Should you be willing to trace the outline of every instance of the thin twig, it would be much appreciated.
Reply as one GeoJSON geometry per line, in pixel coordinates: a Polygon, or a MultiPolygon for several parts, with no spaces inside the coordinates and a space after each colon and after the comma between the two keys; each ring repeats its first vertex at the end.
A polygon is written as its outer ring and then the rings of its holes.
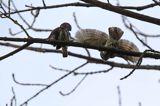
{"type": "Polygon", "coordinates": [[[130,30],[136,37],[142,44],[151,50],[153,50],[151,47],[138,37],[137,33],[134,31],[133,26],[126,17],[122,16],[122,20],[126,28],[130,30]],[[129,26],[126,22],[127,19],[127,21],[129,24],[129,26]]]}
{"type": "Polygon", "coordinates": [[[119,106],[122,106],[122,100],[121,93],[120,86],[117,86],[118,96],[118,102],[119,106]]]}
{"type": "Polygon", "coordinates": [[[34,17],[38,17],[39,13],[40,13],[40,9],[37,10],[36,9],[34,13],[32,9],[31,13],[33,16],[34,17]]]}
{"type": "Polygon", "coordinates": [[[42,0],[43,5],[46,9],[46,4],[44,0],[42,0]]]}
{"type": "Polygon", "coordinates": [[[15,92],[13,86],[12,89],[13,96],[11,100],[11,106],[12,106],[14,101],[15,105],[13,106],[17,106],[17,101],[15,92]]]}
{"type": "MultiPolygon", "coordinates": [[[[76,14],[74,11],[73,14],[74,21],[76,25],[79,30],[82,29],[79,24],[77,19],[76,14]]],[[[91,55],[88,49],[86,47],[85,49],[87,53],[88,57],[92,56],[91,55]]]]}
{"type": "Polygon", "coordinates": [[[138,106],[142,106],[142,103],[140,102],[138,102],[138,106]]]}
{"type": "MultiPolygon", "coordinates": [[[[29,34],[26,30],[18,21],[13,19],[13,18],[10,17],[5,14],[4,14],[5,17],[9,19],[14,23],[20,27],[24,32],[27,36],[29,38],[31,38],[29,34]]],[[[6,12],[2,6],[1,4],[1,8],[3,9],[4,13],[6,13],[6,12]]],[[[11,2],[15,8],[16,10],[16,8],[12,0],[11,1],[11,2]]],[[[23,18],[22,17],[22,19],[23,19],[23,18]]]]}
{"type": "Polygon", "coordinates": [[[89,75],[93,75],[97,74],[106,73],[112,70],[114,67],[110,67],[109,69],[103,70],[93,71],[87,72],[75,73],[75,75],[84,75],[82,74],[89,75]]]}
{"type": "Polygon", "coordinates": [[[144,54],[148,52],[149,51],[151,50],[145,50],[141,56],[139,58],[138,63],[137,61],[136,65],[130,73],[120,79],[121,80],[122,80],[126,79],[134,73],[137,68],[141,65],[144,54]]]}
{"type": "Polygon", "coordinates": [[[138,6],[117,6],[120,8],[126,9],[130,9],[139,11],[144,10],[151,8],[152,8],[159,5],[160,3],[160,2],[156,3],[151,3],[146,5],[138,6]]]}
{"type": "MultiPolygon", "coordinates": [[[[18,12],[17,15],[18,13],[18,15],[25,24],[29,26],[29,23],[24,19],[22,15],[18,12]]],[[[15,11],[19,11],[18,10],[13,0],[11,0],[11,2],[15,10],[15,11]]]]}
{"type": "MultiPolygon", "coordinates": [[[[96,71],[82,72],[74,72],[74,75],[92,75],[97,74],[106,73],[113,69],[113,67],[110,68],[106,70],[100,70],[96,71]]],[[[70,72],[71,70],[59,68],[51,65],[50,66],[52,69],[64,72],[70,72]]]]}
{"type": "Polygon", "coordinates": [[[152,48],[142,40],[139,38],[137,34],[133,29],[132,25],[130,23],[130,28],[131,30],[139,41],[145,46],[149,49],[152,50],[154,49],[152,48]]]}
{"type": "Polygon", "coordinates": [[[160,6],[160,3],[158,1],[154,0],[152,0],[154,3],[160,6]]]}
{"type": "Polygon", "coordinates": [[[109,0],[106,1],[108,2],[106,3],[111,4],[109,0]]]}
{"type": "Polygon", "coordinates": [[[135,26],[133,27],[137,30],[136,33],[143,36],[144,37],[152,38],[156,38],[160,37],[160,34],[147,34],[143,32],[142,33],[139,29],[135,28],[135,26]]]}
{"type": "Polygon", "coordinates": [[[127,17],[123,16],[122,17],[122,21],[125,26],[125,27],[129,29],[130,27],[128,26],[132,25],[132,26],[135,30],[134,29],[135,33],[136,33],[143,36],[143,37],[154,38],[160,37],[160,34],[155,34],[157,35],[151,34],[147,34],[141,31],[139,30],[141,29],[139,29],[130,22],[127,17]],[[127,23],[128,23],[128,24],[127,25],[127,23]]]}
{"type": "MultiPolygon", "coordinates": [[[[13,32],[11,28],[9,28],[9,33],[12,37],[13,36],[20,34],[24,32],[23,30],[17,32],[13,32]]],[[[25,29],[26,31],[30,29],[28,28],[25,29]]]]}
{"type": "Polygon", "coordinates": [[[88,57],[91,57],[91,55],[88,49],[86,47],[85,50],[87,53],[88,57]]]}
{"type": "Polygon", "coordinates": [[[62,91],[58,92],[63,96],[67,96],[74,92],[80,85],[88,75],[87,74],[85,75],[84,76],[77,84],[71,91],[67,93],[63,93],[62,91]]]}
{"type": "MultiPolygon", "coordinates": [[[[31,25],[26,21],[27,20],[23,18],[23,17],[19,12],[17,13],[20,18],[28,27],[29,28],[25,28],[26,31],[30,29],[31,29],[35,22],[37,17],[39,14],[40,10],[36,10],[36,11],[34,14],[32,10],[31,13],[33,16],[33,20],[31,24],[31,25]]],[[[14,36],[23,32],[24,32],[24,30],[14,33],[10,30],[12,29],[9,29],[10,34],[14,36]]],[[[18,12],[18,10],[14,2],[12,1],[14,0],[11,0],[11,2],[16,12],[17,10],[18,12]]]]}
{"type": "MultiPolygon", "coordinates": [[[[1,4],[6,8],[8,9],[9,8],[8,5],[3,2],[3,0],[0,0],[0,4],[1,4]]],[[[12,11],[16,11],[14,9],[10,7],[11,12],[12,11]]]]}
{"type": "Polygon", "coordinates": [[[16,75],[12,74],[13,81],[17,84],[24,86],[44,86],[42,87],[47,86],[49,85],[46,84],[37,84],[25,83],[18,82],[15,78],[15,76],[16,75]]]}
{"type": "MultiPolygon", "coordinates": [[[[39,28],[34,28],[33,25],[35,23],[35,19],[33,19],[33,21],[31,25],[30,24],[29,28],[26,28],[26,31],[30,29],[34,30],[32,31],[41,32],[50,32],[54,29],[48,29],[50,28],[45,29],[39,28]],[[32,27],[31,28],[31,26],[32,26],[32,27]]],[[[15,33],[12,32],[10,28],[9,30],[9,33],[14,36],[15,35],[22,33],[24,31],[19,31],[15,33]]]]}
{"type": "Polygon", "coordinates": [[[40,28],[36,28],[32,27],[31,29],[34,31],[39,32],[51,32],[53,29],[46,28],[48,29],[40,28]]]}
{"type": "Polygon", "coordinates": [[[8,0],[8,15],[10,18],[10,13],[11,11],[10,6],[11,0],[8,0]]]}
{"type": "Polygon", "coordinates": [[[76,16],[76,13],[74,11],[73,15],[74,21],[78,29],[82,29],[79,24],[76,16]]]}
{"type": "MultiPolygon", "coordinates": [[[[5,15],[7,13],[5,9],[3,8],[2,3],[0,3],[0,7],[3,11],[5,15]]],[[[1,15],[0,15],[1,18],[3,16],[1,15]]],[[[0,10],[1,14],[3,13],[1,12],[0,10]]],[[[1,2],[2,2],[2,1],[1,0],[1,2]]]]}
{"type": "Polygon", "coordinates": [[[30,101],[36,97],[43,92],[51,87],[57,83],[71,74],[75,72],[75,71],[88,64],[88,62],[86,62],[81,65],[75,68],[75,69],[68,73],[62,76],[47,86],[39,91],[31,97],[21,104],[20,106],[22,106],[30,101]]]}
{"type": "Polygon", "coordinates": [[[19,52],[27,47],[33,43],[29,42],[23,45],[17,49],[11,52],[0,57],[0,61],[9,57],[19,52]]]}
{"type": "Polygon", "coordinates": [[[12,18],[5,15],[5,16],[17,25],[22,29],[27,36],[28,38],[32,38],[23,26],[16,20],[15,20],[12,18]]]}

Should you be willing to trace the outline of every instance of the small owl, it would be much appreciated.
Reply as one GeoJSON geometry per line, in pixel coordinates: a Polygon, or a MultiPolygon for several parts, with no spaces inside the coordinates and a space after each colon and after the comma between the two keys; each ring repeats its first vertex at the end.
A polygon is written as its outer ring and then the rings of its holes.
{"type": "MultiPolygon", "coordinates": [[[[48,39],[52,41],[53,40],[62,41],[66,42],[69,41],[71,36],[70,37],[70,33],[69,30],[70,32],[72,28],[70,24],[66,22],[64,24],[63,22],[60,26],[60,27],[55,28],[51,33],[48,38],[48,39]]],[[[54,47],[55,45],[57,50],[58,49],[62,48],[63,57],[67,57],[68,56],[67,47],[68,46],[64,46],[53,44],[54,47]]]]}
{"type": "MultiPolygon", "coordinates": [[[[92,45],[99,46],[110,47],[119,49],[128,51],[139,52],[139,50],[137,46],[133,43],[127,40],[123,39],[121,39],[122,36],[124,32],[119,28],[117,27],[109,27],[108,29],[109,35],[108,35],[104,32],[94,29],[82,29],[79,31],[77,31],[76,36],[75,34],[76,40],[77,42],[90,44],[92,45]]],[[[127,61],[132,61],[130,62],[134,63],[138,61],[138,57],[130,56],[120,55],[116,53],[114,53],[107,51],[100,51],[100,55],[103,60],[108,60],[110,58],[117,57],[115,56],[120,57],[126,60],[127,61]]]]}

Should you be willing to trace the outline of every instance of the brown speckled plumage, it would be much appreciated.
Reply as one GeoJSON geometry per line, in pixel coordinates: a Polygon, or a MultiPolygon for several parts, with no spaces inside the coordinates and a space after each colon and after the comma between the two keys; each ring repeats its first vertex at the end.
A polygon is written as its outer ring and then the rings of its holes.
{"type": "MultiPolygon", "coordinates": [[[[70,24],[66,22],[65,22],[61,24],[60,27],[55,28],[51,33],[48,38],[50,40],[65,41],[65,42],[70,40],[70,32],[68,32],[72,30],[70,29],[72,29],[70,24]]],[[[67,47],[68,46],[62,46],[53,44],[54,47],[55,45],[57,50],[58,49],[62,48],[63,57],[67,57],[68,56],[67,47]]]]}
{"type": "MultiPolygon", "coordinates": [[[[124,32],[119,28],[117,27],[110,27],[109,29],[108,27],[109,35],[108,35],[104,32],[98,30],[92,29],[82,29],[78,31],[77,32],[75,36],[76,37],[76,41],[82,43],[86,43],[88,44],[102,46],[107,47],[111,47],[123,50],[130,51],[139,52],[139,50],[137,46],[133,43],[127,40],[123,39],[121,39],[122,36],[124,32]]],[[[108,51],[100,51],[100,55],[103,60],[108,60],[110,58],[117,57],[115,56],[120,57],[126,60],[127,61],[131,61],[133,63],[137,62],[139,58],[137,57],[132,56],[128,56],[116,54],[114,52],[114,54],[108,51]]]]}

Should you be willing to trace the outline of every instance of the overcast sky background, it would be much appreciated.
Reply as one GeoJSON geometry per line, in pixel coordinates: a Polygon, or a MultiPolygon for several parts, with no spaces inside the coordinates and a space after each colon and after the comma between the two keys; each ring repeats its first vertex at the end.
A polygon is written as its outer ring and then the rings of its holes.
{"type": "MultiPolygon", "coordinates": [[[[128,69],[114,68],[113,70],[107,73],[88,76],[81,85],[77,88],[75,92],[68,96],[60,96],[59,91],[66,93],[72,90],[79,81],[84,76],[75,76],[71,75],[50,88],[42,93],[33,100],[29,102],[28,106],[96,106],[118,106],[118,101],[117,86],[120,86],[122,98],[122,106],[138,106],[138,102],[142,102],[142,106],[160,106],[160,83],[158,82],[160,78],[160,72],[152,70],[138,70],[131,76],[125,80],[118,80],[122,77],[129,73],[132,70],[128,69]]],[[[82,64],[86,61],[80,59],[69,56],[68,58],[62,58],[62,54],[46,53],[38,53],[30,51],[24,50],[0,62],[0,106],[5,106],[6,103],[9,103],[12,97],[12,93],[11,88],[14,87],[17,99],[18,104],[22,103],[33,95],[43,87],[22,86],[15,83],[12,78],[12,73],[14,73],[17,80],[21,82],[28,83],[38,83],[49,84],[57,79],[66,73],[51,69],[49,65],[66,69],[73,69],[81,64],[82,64]]],[[[132,33],[125,28],[122,22],[120,15],[115,13],[97,8],[73,7],[66,7],[62,8],[45,10],[41,10],[39,16],[35,25],[35,27],[40,28],[47,28],[52,29],[58,26],[63,22],[68,22],[72,25],[72,29],[71,33],[73,37],[78,29],[75,24],[73,17],[73,12],[75,12],[80,26],[83,28],[91,28],[100,30],[108,33],[107,31],[108,27],[112,26],[116,26],[122,28],[124,32],[123,38],[129,40],[133,42],[139,47],[142,52],[146,49],[136,38],[132,33]]],[[[129,18],[132,23],[140,29],[145,32],[149,34],[156,34],[160,33],[159,27],[155,25],[129,18]]],[[[0,19],[0,36],[6,36],[10,37],[8,30],[10,27],[14,33],[20,30],[20,28],[13,24],[10,20],[6,19],[0,19]]],[[[34,6],[42,6],[41,0],[24,0],[22,1],[18,0],[14,0],[15,3],[18,9],[26,9],[25,4],[29,5],[31,4],[34,6]]],[[[109,66],[94,64],[90,64],[77,71],[84,72],[101,70],[110,68],[109,66]]],[[[137,6],[147,4],[152,2],[152,0],[142,0],[126,1],[120,0],[121,5],[128,5],[137,6]]],[[[156,8],[146,10],[139,12],[144,14],[159,18],[160,16],[158,5],[156,8]]],[[[79,0],[45,0],[47,5],[53,5],[72,2],[76,2],[79,0]]],[[[160,51],[159,43],[160,39],[158,38],[152,38],[148,40],[148,44],[153,48],[160,51]]],[[[42,32],[38,33],[33,31],[28,31],[32,37],[43,38],[47,38],[50,32],[42,32]]],[[[3,55],[15,49],[12,48],[7,48],[0,45],[0,55],[3,55]]],[[[143,64],[160,64],[160,60],[148,59],[144,59],[143,64]]],[[[69,50],[73,52],[78,53],[86,54],[85,50],[81,48],[70,47],[69,50]]],[[[27,19],[29,23],[32,19],[32,18],[29,12],[21,14],[27,19]]],[[[91,49],[91,56],[96,57],[100,59],[99,52],[91,49]]],[[[111,61],[127,63],[122,59],[118,58],[114,58],[109,60],[111,61]]],[[[22,33],[14,37],[26,37],[24,33],[22,33]]],[[[20,22],[22,22],[16,15],[12,17],[20,22]]],[[[48,45],[41,45],[44,47],[53,48],[52,46],[48,45]]],[[[115,4],[117,0],[110,0],[111,3],[115,4]]],[[[32,46],[41,46],[40,43],[32,46]]]]}

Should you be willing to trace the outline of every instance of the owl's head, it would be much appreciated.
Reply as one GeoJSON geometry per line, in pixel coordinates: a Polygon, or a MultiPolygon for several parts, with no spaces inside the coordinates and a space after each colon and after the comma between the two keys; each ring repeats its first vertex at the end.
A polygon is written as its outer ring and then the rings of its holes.
{"type": "Polygon", "coordinates": [[[72,27],[69,23],[65,22],[61,24],[60,27],[68,30],[69,31],[73,30],[72,29],[72,27]]]}
{"type": "Polygon", "coordinates": [[[114,39],[115,40],[119,40],[122,36],[124,32],[124,30],[123,32],[120,28],[116,27],[109,27],[108,29],[110,38],[114,39]]]}

